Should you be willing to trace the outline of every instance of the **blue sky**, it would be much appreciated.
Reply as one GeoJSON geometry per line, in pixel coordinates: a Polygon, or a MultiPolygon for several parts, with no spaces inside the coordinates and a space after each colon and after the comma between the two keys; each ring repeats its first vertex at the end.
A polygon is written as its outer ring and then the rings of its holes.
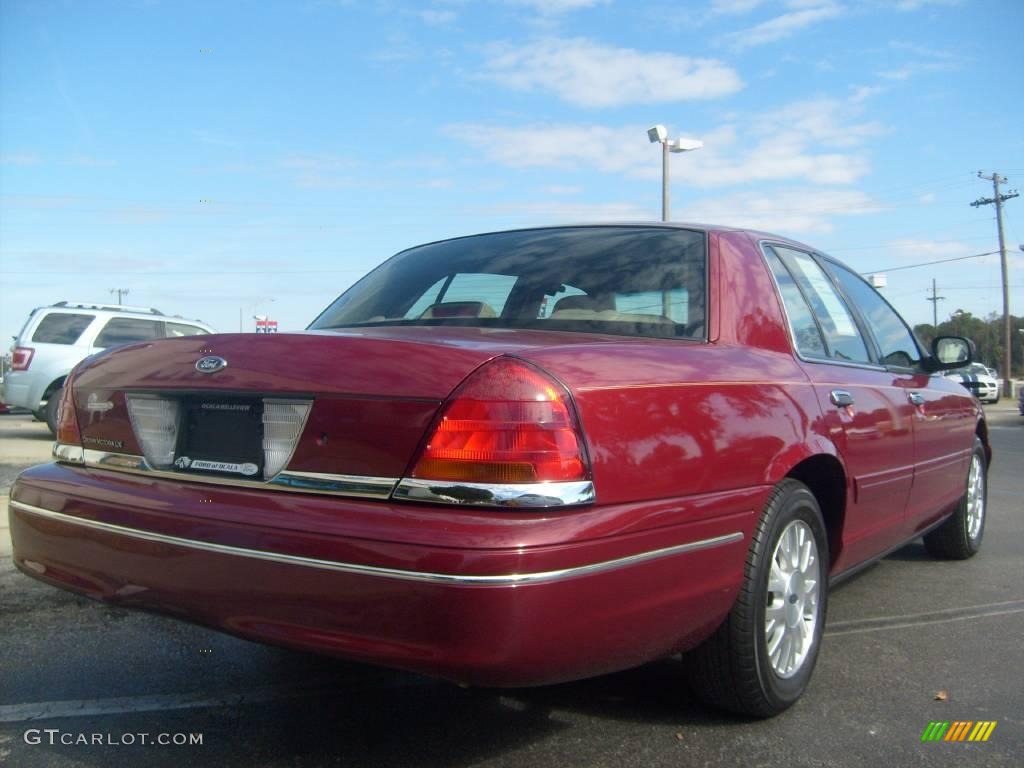
{"type": "MultiPolygon", "coordinates": [[[[931,321],[930,284],[938,280],[941,318],[960,308],[983,316],[1002,309],[998,256],[915,269],[897,267],[996,250],[994,207],[970,208],[969,202],[993,192],[975,173],[996,170],[1024,188],[1024,1],[1006,0],[719,0],[644,3],[636,0],[482,0],[290,2],[0,2],[0,335],[15,335],[32,307],[62,300],[114,301],[109,289],[129,288],[126,302],[204,320],[223,331],[252,330],[254,313],[270,314],[284,330],[301,328],[360,275],[402,247],[449,236],[536,224],[613,220],[655,220],[660,214],[660,153],[644,133],[654,123],[705,142],[705,149],[672,157],[673,219],[755,226],[809,242],[863,271],[886,271],[888,297],[912,323],[931,321]]],[[[1011,254],[1011,311],[1024,315],[1024,196],[1006,204],[1006,235],[1011,254]]]]}

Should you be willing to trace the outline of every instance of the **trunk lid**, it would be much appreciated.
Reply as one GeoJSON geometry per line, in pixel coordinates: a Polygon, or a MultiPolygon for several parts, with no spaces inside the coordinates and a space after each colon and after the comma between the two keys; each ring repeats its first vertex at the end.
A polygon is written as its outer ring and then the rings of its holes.
{"type": "Polygon", "coordinates": [[[119,348],[90,359],[74,374],[73,397],[85,450],[143,456],[157,469],[251,480],[268,480],[284,468],[290,472],[398,479],[404,474],[442,402],[472,371],[496,355],[514,353],[579,339],[579,335],[494,329],[407,327],[276,334],[222,334],[171,339],[119,348]],[[211,363],[212,373],[200,372],[196,363],[203,358],[218,358],[227,364],[211,363]]]}

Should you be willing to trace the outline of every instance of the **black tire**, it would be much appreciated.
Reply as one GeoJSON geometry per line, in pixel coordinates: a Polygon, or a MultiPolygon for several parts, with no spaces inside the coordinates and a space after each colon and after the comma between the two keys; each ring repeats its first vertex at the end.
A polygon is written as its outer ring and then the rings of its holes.
{"type": "Polygon", "coordinates": [[[786,478],[773,489],[753,536],[744,570],[744,581],[730,614],[712,636],[686,656],[687,674],[694,693],[709,704],[734,713],[758,717],[771,717],[790,707],[806,689],[815,665],[823,634],[827,607],[829,557],[826,532],[817,500],[804,483],[786,478]],[[810,533],[817,552],[817,598],[810,612],[814,619],[809,642],[800,661],[787,673],[780,674],[769,652],[766,618],[770,602],[781,601],[774,609],[785,617],[782,633],[797,632],[798,626],[807,627],[804,601],[789,593],[789,581],[781,594],[769,591],[769,579],[782,536],[791,530],[805,536],[810,533]]]}
{"type": "Polygon", "coordinates": [[[958,504],[955,512],[941,525],[923,537],[924,545],[931,556],[942,559],[964,560],[972,557],[980,550],[987,514],[987,460],[982,441],[976,437],[970,465],[965,483],[965,492],[958,504]]]}
{"type": "Polygon", "coordinates": [[[57,432],[57,426],[58,408],[63,391],[63,387],[50,394],[47,404],[44,409],[44,419],[50,432],[56,437],[57,432]]]}

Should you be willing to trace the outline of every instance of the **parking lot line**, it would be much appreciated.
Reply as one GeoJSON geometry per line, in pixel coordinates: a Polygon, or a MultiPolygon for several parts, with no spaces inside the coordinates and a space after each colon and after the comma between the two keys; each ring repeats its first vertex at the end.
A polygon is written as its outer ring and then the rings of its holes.
{"type": "Polygon", "coordinates": [[[1007,601],[933,611],[925,613],[858,619],[828,624],[825,636],[837,636],[917,627],[927,625],[946,623],[972,619],[1024,613],[1024,598],[1007,601]]]}

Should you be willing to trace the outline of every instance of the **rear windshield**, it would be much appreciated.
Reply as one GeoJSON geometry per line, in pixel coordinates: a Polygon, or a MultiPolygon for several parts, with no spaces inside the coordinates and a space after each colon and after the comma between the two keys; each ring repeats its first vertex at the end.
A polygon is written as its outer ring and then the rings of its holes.
{"type": "Polygon", "coordinates": [[[447,325],[542,329],[664,337],[704,338],[706,305],[706,253],[704,232],[658,227],[581,227],[509,232],[469,237],[422,246],[400,253],[362,279],[326,309],[309,328],[322,329],[382,325],[447,325]]]}
{"type": "Polygon", "coordinates": [[[50,313],[42,318],[32,337],[32,342],[71,345],[75,344],[85,330],[94,319],[94,315],[82,314],[58,313],[50,313]]]}

